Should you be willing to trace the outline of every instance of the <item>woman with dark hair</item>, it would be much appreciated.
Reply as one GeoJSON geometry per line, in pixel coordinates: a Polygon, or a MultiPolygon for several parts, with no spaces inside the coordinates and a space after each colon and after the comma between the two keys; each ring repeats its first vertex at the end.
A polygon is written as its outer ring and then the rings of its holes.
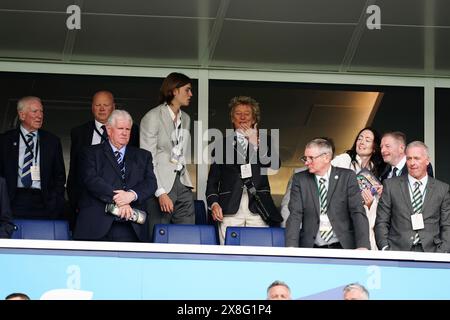
{"type": "Polygon", "coordinates": [[[156,199],[152,199],[149,203],[150,234],[152,234],[154,225],[159,223],[195,224],[194,198],[191,190],[193,187],[187,167],[186,161],[189,156],[187,152],[190,139],[190,118],[188,114],[180,109],[189,106],[192,95],[192,80],[186,75],[175,72],[168,75],[164,80],[160,88],[159,105],[151,110],[142,118],[140,126],[140,147],[151,152],[153,158],[154,172],[157,178],[157,189],[155,193],[156,199]]]}
{"type": "MultiPolygon", "coordinates": [[[[370,127],[366,127],[358,133],[351,149],[335,157],[332,161],[333,166],[351,169],[356,173],[358,173],[363,169],[367,169],[372,173],[374,177],[378,177],[384,166],[380,147],[381,137],[377,131],[370,127]]],[[[376,187],[376,192],[374,195],[370,189],[362,189],[361,194],[369,221],[370,229],[370,238],[372,250],[377,250],[373,229],[376,216],[376,211],[379,198],[382,192],[382,184],[376,187]]]]}

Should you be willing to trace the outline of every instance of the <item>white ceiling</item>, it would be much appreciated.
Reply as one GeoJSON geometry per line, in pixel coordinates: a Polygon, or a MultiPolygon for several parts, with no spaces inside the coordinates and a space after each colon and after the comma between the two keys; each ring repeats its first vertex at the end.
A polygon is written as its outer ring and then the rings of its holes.
{"type": "Polygon", "coordinates": [[[450,0],[163,0],[157,1],[135,0],[0,0],[0,60],[142,66],[253,70],[264,70],[378,74],[392,74],[422,76],[450,77],[450,0]],[[377,4],[381,10],[381,30],[369,30],[366,26],[366,6],[377,4]],[[81,30],[70,30],[66,29],[67,7],[75,3],[81,7],[81,30]]]}

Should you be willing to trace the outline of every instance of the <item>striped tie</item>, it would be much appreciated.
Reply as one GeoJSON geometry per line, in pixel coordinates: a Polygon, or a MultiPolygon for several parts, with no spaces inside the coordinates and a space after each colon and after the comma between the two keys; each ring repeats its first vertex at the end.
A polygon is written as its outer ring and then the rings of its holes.
{"type": "MultiPolygon", "coordinates": [[[[320,214],[327,214],[327,189],[325,185],[326,179],[324,178],[320,178],[319,181],[319,192],[320,210],[320,214]]],[[[326,242],[327,242],[332,238],[333,234],[333,233],[332,229],[325,231],[321,231],[320,234],[321,238],[326,242]]]]}
{"type": "MultiPolygon", "coordinates": [[[[413,214],[418,214],[422,212],[422,208],[423,204],[422,194],[420,190],[420,186],[422,185],[422,182],[418,181],[414,182],[413,199],[412,203],[413,209],[413,214]]],[[[413,242],[413,246],[418,244],[420,240],[418,232],[416,231],[413,242]]]]}
{"type": "Polygon", "coordinates": [[[27,140],[23,163],[22,169],[21,180],[22,183],[25,188],[30,188],[32,184],[31,169],[30,171],[32,164],[34,155],[33,153],[34,147],[34,143],[33,139],[35,134],[31,132],[26,135],[27,140]]]}
{"type": "Polygon", "coordinates": [[[242,137],[238,137],[237,139],[239,143],[240,147],[241,147],[244,154],[247,152],[248,142],[247,143],[246,138],[242,137]]]}
{"type": "Polygon", "coordinates": [[[119,151],[115,151],[114,153],[121,173],[122,180],[125,180],[125,168],[123,159],[121,153],[119,151]]]}

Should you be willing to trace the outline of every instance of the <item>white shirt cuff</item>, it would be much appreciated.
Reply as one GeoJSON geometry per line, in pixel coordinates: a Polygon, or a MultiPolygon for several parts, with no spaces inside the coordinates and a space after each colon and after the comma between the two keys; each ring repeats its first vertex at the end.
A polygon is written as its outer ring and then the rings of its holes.
{"type": "Polygon", "coordinates": [[[164,188],[160,188],[156,190],[155,195],[157,197],[158,197],[163,194],[166,193],[167,193],[164,188]]]}
{"type": "Polygon", "coordinates": [[[138,195],[137,194],[134,190],[131,189],[129,190],[128,191],[133,193],[135,197],[133,201],[136,201],[138,199],[138,195]]]}

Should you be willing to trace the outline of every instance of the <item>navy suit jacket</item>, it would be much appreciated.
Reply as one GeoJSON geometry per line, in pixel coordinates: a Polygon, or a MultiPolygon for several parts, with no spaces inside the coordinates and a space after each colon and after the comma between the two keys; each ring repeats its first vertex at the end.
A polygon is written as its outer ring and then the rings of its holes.
{"type": "Polygon", "coordinates": [[[9,199],[7,191],[5,179],[0,176],[0,238],[10,238],[13,231],[14,227],[11,220],[12,219],[12,215],[10,207],[9,199]]]}
{"type": "MultiPolygon", "coordinates": [[[[93,137],[95,125],[95,121],[92,120],[70,130],[71,132],[70,166],[67,182],[67,190],[70,203],[72,208],[76,208],[80,197],[82,188],[80,185],[78,169],[78,157],[84,148],[91,145],[93,137]]],[[[131,146],[139,147],[139,127],[135,124],[133,124],[131,132],[130,140],[128,145],[131,146]]]]}
{"type": "MultiPolygon", "coordinates": [[[[136,192],[138,199],[131,203],[131,207],[146,210],[146,201],[153,195],[157,188],[156,179],[153,169],[151,152],[131,146],[127,146],[124,158],[125,164],[125,182],[122,181],[120,170],[110,144],[106,143],[86,147],[79,157],[79,170],[83,186],[79,203],[79,212],[75,227],[74,238],[84,240],[95,240],[104,237],[110,229],[115,217],[109,213],[105,213],[105,205],[113,202],[114,190],[127,190],[131,189],[136,192]]],[[[145,224],[131,223],[140,241],[148,241],[148,218],[145,224]]]]}
{"type": "MultiPolygon", "coordinates": [[[[40,168],[41,188],[44,204],[49,218],[57,218],[62,216],[64,204],[64,186],[66,181],[64,161],[60,139],[56,136],[44,130],[38,130],[39,140],[39,154],[40,168]]],[[[13,201],[17,188],[19,149],[19,141],[20,137],[19,128],[4,133],[0,146],[0,176],[5,177],[10,200],[13,201]]]]}

